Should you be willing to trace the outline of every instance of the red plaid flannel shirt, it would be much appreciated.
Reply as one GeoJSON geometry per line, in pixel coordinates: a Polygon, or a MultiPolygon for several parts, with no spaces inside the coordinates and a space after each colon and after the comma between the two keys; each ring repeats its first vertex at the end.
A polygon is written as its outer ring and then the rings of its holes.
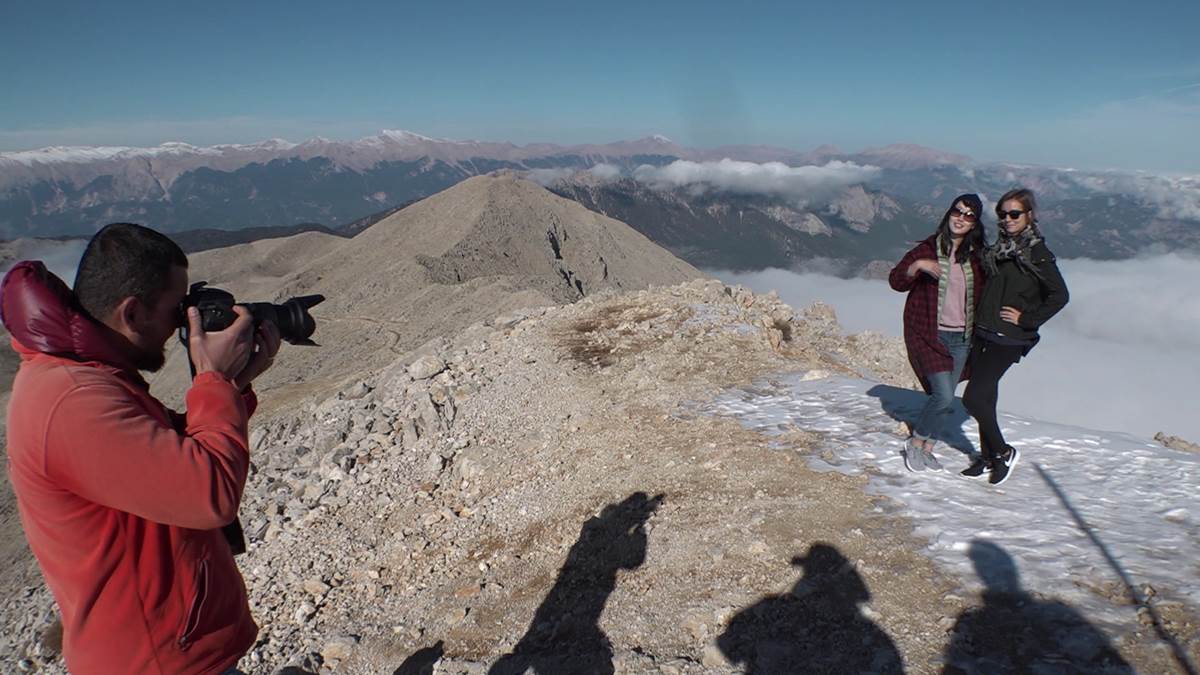
{"type": "MultiPolygon", "coordinates": [[[[911,249],[890,272],[889,283],[894,290],[908,293],[903,316],[905,345],[910,363],[928,392],[928,386],[924,376],[932,373],[950,371],[954,365],[947,348],[938,340],[938,280],[929,275],[919,272],[913,277],[908,276],[908,268],[915,260],[926,259],[937,260],[936,235],[932,235],[911,249]]],[[[976,307],[982,295],[985,277],[978,255],[972,254],[969,259],[974,275],[973,301],[976,307]]],[[[964,368],[960,381],[968,378],[968,369],[964,368]]]]}

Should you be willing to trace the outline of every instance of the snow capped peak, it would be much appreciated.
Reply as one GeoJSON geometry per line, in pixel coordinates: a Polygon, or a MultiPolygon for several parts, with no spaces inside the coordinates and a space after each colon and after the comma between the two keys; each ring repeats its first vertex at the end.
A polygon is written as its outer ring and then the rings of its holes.
{"type": "Polygon", "coordinates": [[[230,149],[242,149],[251,146],[216,146],[205,148],[178,141],[168,141],[157,146],[144,148],[124,146],[54,146],[32,150],[0,153],[0,162],[22,164],[28,166],[51,164],[84,163],[164,156],[205,155],[219,155],[230,149]]]}
{"type": "Polygon", "coordinates": [[[285,139],[279,138],[272,138],[266,140],[248,144],[220,144],[212,147],[224,150],[231,150],[252,151],[256,150],[271,151],[276,151],[289,150],[297,146],[285,139]]]}
{"type": "MultiPolygon", "coordinates": [[[[207,147],[196,146],[185,142],[171,141],[152,148],[132,148],[125,156],[134,157],[141,156],[154,157],[166,155],[178,156],[195,155],[220,155],[227,149],[219,146],[207,147]]],[[[232,146],[232,149],[240,149],[244,146],[232,146]]]]}
{"type": "Polygon", "coordinates": [[[435,142],[439,140],[404,130],[391,130],[385,129],[381,132],[380,137],[404,143],[429,142],[435,142]]]}
{"type": "Polygon", "coordinates": [[[108,160],[125,153],[133,152],[136,148],[122,146],[52,146],[39,149],[0,153],[0,161],[4,161],[26,165],[58,163],[77,163],[108,160]]]}
{"type": "MultiPolygon", "coordinates": [[[[0,153],[0,164],[30,168],[64,164],[103,164],[115,161],[176,158],[190,165],[208,158],[223,160],[222,167],[227,170],[248,162],[268,160],[284,156],[321,154],[358,164],[400,156],[412,158],[426,156],[447,161],[459,161],[474,156],[514,158],[540,153],[551,154],[563,148],[550,144],[533,144],[522,148],[509,143],[462,140],[432,137],[402,129],[382,129],[378,134],[351,141],[339,141],[318,137],[295,144],[279,137],[248,144],[228,143],[204,146],[173,140],[151,147],[109,146],[59,146],[23,151],[0,153]]],[[[634,140],[598,146],[584,146],[588,151],[613,153],[674,151],[675,143],[664,135],[657,134],[634,140]]]]}

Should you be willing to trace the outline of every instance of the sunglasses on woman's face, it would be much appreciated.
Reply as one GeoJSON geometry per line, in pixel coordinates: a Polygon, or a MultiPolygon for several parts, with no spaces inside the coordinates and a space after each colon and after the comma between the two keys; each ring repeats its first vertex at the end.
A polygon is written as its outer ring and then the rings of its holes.
{"type": "Polygon", "coordinates": [[[1016,220],[1026,213],[1028,213],[1028,210],[1011,210],[1007,211],[998,211],[997,214],[998,218],[1002,220],[1006,219],[1016,220]]]}
{"type": "Polygon", "coordinates": [[[962,210],[955,207],[951,209],[951,215],[971,222],[975,222],[977,218],[976,214],[969,210],[962,210]]]}

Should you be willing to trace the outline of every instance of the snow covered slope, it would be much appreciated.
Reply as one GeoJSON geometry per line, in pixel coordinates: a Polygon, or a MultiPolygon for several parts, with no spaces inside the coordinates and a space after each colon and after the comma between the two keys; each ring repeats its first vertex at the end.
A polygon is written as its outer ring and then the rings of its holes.
{"type": "Polygon", "coordinates": [[[958,474],[968,463],[966,451],[979,446],[975,422],[959,407],[946,427],[953,447],[940,446],[938,453],[946,471],[908,473],[900,456],[903,440],[897,433],[897,420],[914,420],[925,397],[919,393],[864,380],[808,374],[768,380],[745,390],[728,393],[713,403],[709,411],[739,418],[745,426],[774,435],[794,426],[822,433],[826,439],[824,453],[809,460],[814,469],[869,476],[869,491],[894,499],[900,514],[912,517],[917,534],[928,539],[928,552],[938,564],[958,575],[969,590],[981,589],[978,571],[967,554],[973,544],[987,543],[1000,547],[1014,559],[1024,591],[1059,597],[1118,633],[1136,626],[1138,606],[1127,601],[1130,583],[1139,595],[1157,595],[1153,602],[1181,602],[1194,608],[1200,604],[1200,455],[1175,451],[1130,435],[1095,431],[1005,414],[999,419],[1007,441],[1021,450],[1021,459],[1009,480],[1000,487],[989,486],[985,478],[969,479],[958,474]]]}

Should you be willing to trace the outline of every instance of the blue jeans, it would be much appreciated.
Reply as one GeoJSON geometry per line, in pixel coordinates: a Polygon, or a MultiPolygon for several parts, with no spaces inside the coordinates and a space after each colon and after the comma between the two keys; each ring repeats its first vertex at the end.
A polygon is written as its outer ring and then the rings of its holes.
{"type": "Polygon", "coordinates": [[[921,440],[929,440],[939,431],[944,417],[952,411],[955,390],[970,351],[971,344],[961,331],[944,331],[938,330],[938,339],[948,350],[952,358],[952,371],[944,371],[925,375],[931,390],[930,397],[922,409],[913,428],[913,436],[921,440]]]}

